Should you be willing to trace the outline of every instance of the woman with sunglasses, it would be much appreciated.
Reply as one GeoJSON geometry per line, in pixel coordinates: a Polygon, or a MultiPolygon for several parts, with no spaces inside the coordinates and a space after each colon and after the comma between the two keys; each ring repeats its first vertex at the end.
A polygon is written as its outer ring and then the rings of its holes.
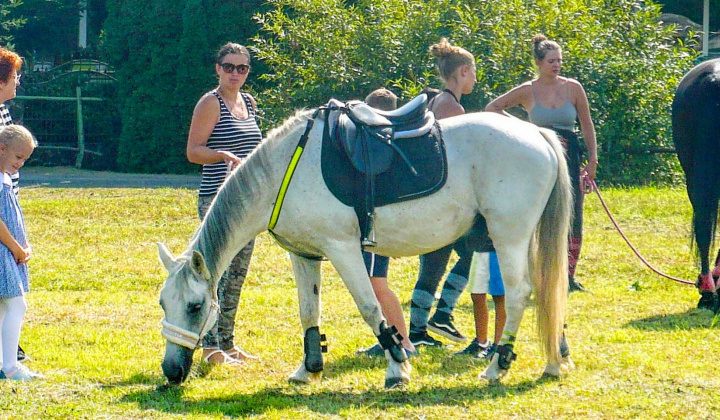
{"type": "MultiPolygon", "coordinates": [[[[235,43],[226,43],[219,51],[216,58],[215,71],[219,79],[218,87],[202,96],[194,109],[187,144],[187,157],[190,162],[203,165],[202,176],[198,200],[198,214],[202,221],[219,188],[233,169],[261,143],[262,136],[257,120],[257,107],[253,96],[240,91],[247,79],[250,69],[250,54],[246,47],[235,43]]],[[[215,326],[203,338],[203,359],[206,363],[239,366],[246,360],[254,358],[234,344],[235,319],[241,292],[248,270],[254,246],[254,238],[240,251],[220,280],[218,286],[218,295],[221,311],[215,326]]]]}

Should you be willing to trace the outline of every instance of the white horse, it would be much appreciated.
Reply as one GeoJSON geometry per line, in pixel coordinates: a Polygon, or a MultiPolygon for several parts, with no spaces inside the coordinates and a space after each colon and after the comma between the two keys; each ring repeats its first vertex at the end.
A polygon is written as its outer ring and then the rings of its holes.
{"type": "MultiPolygon", "coordinates": [[[[163,244],[159,244],[160,258],[169,273],[159,297],[165,314],[163,334],[167,341],[162,370],[172,384],[185,381],[192,363],[192,354],[217,315],[217,282],[233,257],[249,240],[267,229],[282,184],[287,187],[279,217],[276,213],[273,233],[289,251],[298,289],[301,321],[305,340],[303,364],[288,379],[302,383],[320,380],[323,367],[319,332],[321,276],[321,261],[308,256],[321,256],[331,261],[351,294],[361,314],[385,348],[388,365],[385,387],[409,382],[411,367],[393,332],[387,327],[361,257],[360,230],[355,210],[337,200],[328,189],[321,173],[321,143],[325,118],[320,114],[309,129],[313,111],[301,111],[270,132],[267,138],[225,182],[186,251],[175,259],[163,244]],[[306,127],[308,138],[301,156],[295,149],[306,127]],[[297,163],[288,187],[286,170],[294,155],[297,163]]],[[[530,293],[534,290],[539,338],[548,358],[544,374],[559,376],[562,364],[571,362],[560,354],[567,289],[567,237],[572,193],[562,148],[554,134],[531,124],[492,113],[474,113],[439,121],[446,148],[448,167],[446,184],[437,192],[423,198],[377,207],[374,223],[377,246],[371,251],[396,258],[427,253],[454,242],[468,231],[479,214],[483,216],[497,252],[505,284],[507,320],[500,349],[480,377],[496,381],[506,373],[514,357],[513,345],[530,293]]]]}

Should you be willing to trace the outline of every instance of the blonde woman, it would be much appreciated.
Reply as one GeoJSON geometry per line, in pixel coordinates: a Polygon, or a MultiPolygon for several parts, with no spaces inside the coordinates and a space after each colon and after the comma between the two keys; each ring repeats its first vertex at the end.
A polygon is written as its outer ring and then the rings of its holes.
{"type": "Polygon", "coordinates": [[[596,134],[591,116],[587,97],[582,85],[576,80],[560,76],[563,60],[562,49],[557,43],[540,34],[533,38],[533,55],[538,71],[538,77],[520,85],[492,101],[486,106],[486,110],[510,116],[505,110],[520,105],[527,111],[530,121],[537,125],[551,128],[560,136],[567,154],[569,168],[574,194],[574,201],[572,235],[569,239],[569,271],[568,275],[570,291],[585,291],[584,287],[574,279],[575,269],[579,258],[582,241],[583,192],[581,186],[581,176],[587,176],[591,179],[595,179],[598,164],[596,134]],[[579,120],[581,131],[588,154],[585,166],[581,168],[582,156],[578,137],[575,131],[576,120],[579,120]]]}

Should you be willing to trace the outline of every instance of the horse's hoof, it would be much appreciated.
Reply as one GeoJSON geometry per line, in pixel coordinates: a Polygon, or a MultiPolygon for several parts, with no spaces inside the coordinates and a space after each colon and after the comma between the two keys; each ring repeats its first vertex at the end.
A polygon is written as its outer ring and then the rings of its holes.
{"type": "Polygon", "coordinates": [[[559,365],[552,365],[548,364],[545,368],[542,375],[544,377],[556,377],[556,378],[560,376],[560,370],[561,366],[559,365]]]}
{"type": "Polygon", "coordinates": [[[575,369],[575,367],[574,362],[569,358],[571,357],[566,357],[561,359],[560,367],[562,373],[562,371],[569,372],[575,369]]]}
{"type": "Polygon", "coordinates": [[[410,382],[408,378],[402,377],[395,377],[391,378],[387,378],[385,381],[385,388],[388,389],[396,389],[402,387],[410,382]]]}
{"type": "Polygon", "coordinates": [[[486,380],[490,382],[498,382],[507,374],[508,370],[503,370],[491,371],[492,366],[488,366],[479,376],[478,375],[479,379],[486,380]]]}
{"type": "Polygon", "coordinates": [[[323,376],[321,372],[316,373],[312,373],[299,369],[288,378],[288,382],[298,384],[309,384],[315,382],[319,382],[323,376]]]}
{"type": "Polygon", "coordinates": [[[698,309],[714,310],[718,301],[718,295],[709,291],[701,291],[700,293],[701,297],[697,305],[698,309]]]}

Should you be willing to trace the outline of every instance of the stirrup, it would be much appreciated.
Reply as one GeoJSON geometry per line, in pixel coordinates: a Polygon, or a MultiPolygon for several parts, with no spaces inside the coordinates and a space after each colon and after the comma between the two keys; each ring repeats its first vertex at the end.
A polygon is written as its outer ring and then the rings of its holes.
{"type": "Polygon", "coordinates": [[[375,217],[374,213],[368,213],[367,215],[368,219],[369,231],[367,235],[365,235],[361,241],[361,245],[364,247],[375,247],[377,244],[375,240],[374,217],[375,217]]]}

